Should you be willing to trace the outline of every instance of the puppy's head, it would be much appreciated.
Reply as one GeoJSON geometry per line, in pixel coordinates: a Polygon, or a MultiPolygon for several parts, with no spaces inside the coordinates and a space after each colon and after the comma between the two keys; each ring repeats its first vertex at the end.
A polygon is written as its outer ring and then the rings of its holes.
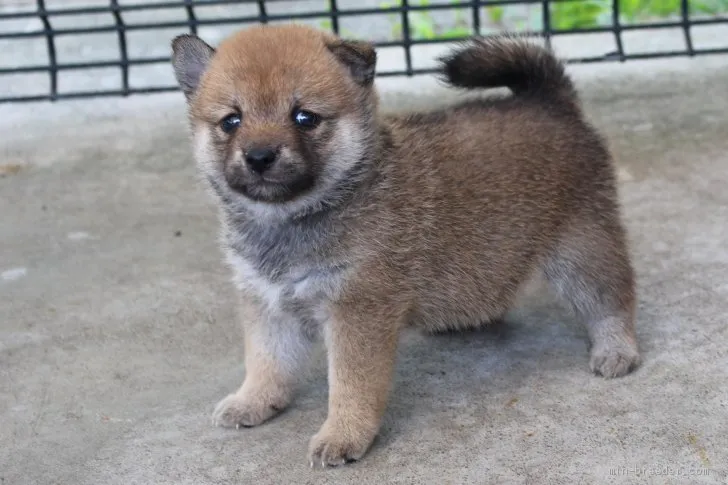
{"type": "Polygon", "coordinates": [[[268,213],[289,214],[334,202],[343,187],[361,173],[375,133],[377,97],[373,87],[376,57],[373,47],[365,42],[347,41],[321,31],[298,25],[256,26],[233,35],[214,49],[196,36],[182,34],[173,41],[173,63],[175,74],[188,102],[197,160],[215,190],[227,203],[268,213]]]}

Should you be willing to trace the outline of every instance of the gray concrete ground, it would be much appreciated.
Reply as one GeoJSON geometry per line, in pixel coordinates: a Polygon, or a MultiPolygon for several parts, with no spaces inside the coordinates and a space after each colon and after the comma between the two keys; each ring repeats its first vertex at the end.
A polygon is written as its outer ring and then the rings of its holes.
{"type": "MultiPolygon", "coordinates": [[[[609,138],[620,168],[624,216],[629,228],[640,291],[638,329],[645,364],[631,376],[609,382],[589,374],[585,331],[537,285],[501,327],[465,335],[426,337],[412,333],[403,338],[395,388],[380,437],[364,460],[342,469],[311,471],[306,461],[306,445],[326,415],[326,383],[322,361],[290,410],[259,428],[231,431],[210,426],[212,406],[240,383],[243,374],[240,330],[235,318],[233,290],[216,245],[216,215],[194,172],[188,141],[181,94],[74,102],[0,106],[0,420],[0,484],[114,484],[451,483],[728,483],[728,277],[728,60],[724,57],[573,67],[590,116],[609,138]]],[[[428,107],[454,96],[426,79],[382,81],[384,105],[389,109],[428,107]]]]}

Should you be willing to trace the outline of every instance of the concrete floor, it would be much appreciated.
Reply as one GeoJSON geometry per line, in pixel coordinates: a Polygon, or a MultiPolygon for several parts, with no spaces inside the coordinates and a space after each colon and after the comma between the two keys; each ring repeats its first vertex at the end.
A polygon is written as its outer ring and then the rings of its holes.
{"type": "MultiPolygon", "coordinates": [[[[405,336],[401,350],[396,385],[380,437],[364,460],[342,469],[311,471],[306,460],[306,443],[326,417],[326,381],[321,363],[289,411],[259,428],[234,431],[211,427],[210,414],[215,403],[238,385],[243,375],[239,327],[235,322],[233,289],[216,245],[217,217],[194,172],[188,142],[181,94],[74,102],[0,106],[0,432],[0,484],[128,484],[501,483],[728,483],[728,131],[728,60],[718,57],[573,67],[591,119],[609,136],[620,169],[622,198],[640,285],[638,329],[645,365],[627,378],[607,381],[589,374],[585,331],[536,287],[503,326],[479,333],[443,337],[405,336]]],[[[431,105],[434,99],[446,101],[451,97],[428,78],[382,82],[385,104],[390,110],[431,105]]]]}

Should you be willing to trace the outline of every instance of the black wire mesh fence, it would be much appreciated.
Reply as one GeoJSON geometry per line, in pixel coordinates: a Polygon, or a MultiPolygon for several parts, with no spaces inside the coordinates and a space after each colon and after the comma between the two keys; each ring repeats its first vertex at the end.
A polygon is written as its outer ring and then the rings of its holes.
{"type": "Polygon", "coordinates": [[[380,50],[379,76],[408,76],[434,72],[433,59],[451,42],[474,35],[485,35],[500,31],[522,31],[542,35],[546,43],[567,46],[567,62],[579,63],[728,53],[728,0],[391,0],[387,3],[380,0],[146,0],[89,0],[78,4],[68,0],[0,0],[0,102],[53,100],[98,96],[116,96],[177,90],[169,64],[169,41],[180,32],[196,32],[212,44],[250,23],[300,22],[331,30],[343,36],[373,40],[380,50]]]}

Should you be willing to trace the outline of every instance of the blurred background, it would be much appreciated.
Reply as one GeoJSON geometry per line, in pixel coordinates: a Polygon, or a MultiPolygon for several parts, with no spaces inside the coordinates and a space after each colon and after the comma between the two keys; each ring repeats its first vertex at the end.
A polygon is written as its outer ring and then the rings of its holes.
{"type": "Polygon", "coordinates": [[[409,0],[189,1],[175,0],[0,0],[0,485],[435,484],[728,484],[728,323],[728,0],[409,0]],[[644,362],[637,372],[618,380],[603,380],[589,373],[586,329],[542,287],[534,287],[500,326],[466,334],[434,337],[404,334],[395,385],[379,437],[363,461],[341,469],[314,473],[305,459],[306,445],[326,417],[327,388],[325,358],[319,354],[311,375],[288,410],[264,426],[238,431],[212,427],[209,420],[214,404],[238,386],[244,374],[238,301],[216,240],[219,231],[215,207],[199,178],[192,156],[184,97],[177,90],[169,60],[172,37],[194,31],[212,45],[248,24],[302,22],[378,43],[378,83],[383,111],[429,110],[461,100],[462,93],[444,87],[431,76],[435,59],[461,37],[505,31],[539,34],[567,61],[589,120],[605,135],[614,156],[623,211],[638,281],[637,331],[644,362]]]}
{"type": "Polygon", "coordinates": [[[113,95],[176,89],[168,63],[170,39],[184,30],[195,32],[212,44],[247,24],[260,22],[275,23],[294,21],[336,31],[343,36],[373,40],[380,46],[380,73],[387,76],[430,72],[435,58],[449,42],[472,35],[504,31],[541,33],[552,39],[557,52],[572,62],[619,61],[643,58],[728,52],[728,0],[404,0],[299,0],[295,1],[163,0],[86,0],[0,0],[0,99],[53,99],[103,93],[113,95]]]}

